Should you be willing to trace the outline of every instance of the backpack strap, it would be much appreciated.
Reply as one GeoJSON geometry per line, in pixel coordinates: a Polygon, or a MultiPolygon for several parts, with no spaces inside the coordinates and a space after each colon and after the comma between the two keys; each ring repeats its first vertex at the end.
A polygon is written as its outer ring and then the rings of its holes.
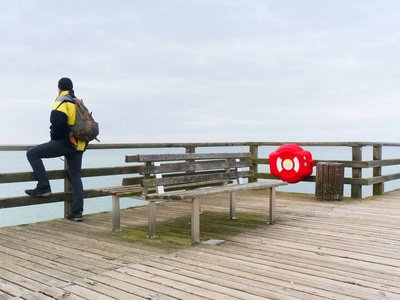
{"type": "Polygon", "coordinates": [[[62,104],[67,102],[72,103],[76,104],[75,103],[75,102],[72,97],[70,97],[71,99],[70,100],[68,99],[63,100],[57,107],[55,110],[59,110],[58,109],[62,104]]]}

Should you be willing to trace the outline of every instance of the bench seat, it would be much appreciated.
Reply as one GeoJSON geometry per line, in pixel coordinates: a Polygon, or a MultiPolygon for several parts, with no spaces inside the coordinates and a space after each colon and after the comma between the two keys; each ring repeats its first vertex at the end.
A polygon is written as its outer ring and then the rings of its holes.
{"type": "Polygon", "coordinates": [[[215,195],[222,193],[229,192],[233,192],[251,190],[260,190],[269,189],[272,187],[276,187],[281,185],[285,185],[285,183],[280,183],[258,182],[253,182],[244,184],[215,187],[193,190],[176,193],[152,194],[145,197],[146,200],[154,200],[177,201],[181,200],[186,202],[195,198],[200,198],[215,195]]]}
{"type": "Polygon", "coordinates": [[[141,187],[139,183],[135,185],[120,186],[114,187],[109,187],[93,189],[100,193],[104,193],[110,195],[118,195],[119,197],[123,197],[140,196],[142,192],[141,191],[141,187]]]}

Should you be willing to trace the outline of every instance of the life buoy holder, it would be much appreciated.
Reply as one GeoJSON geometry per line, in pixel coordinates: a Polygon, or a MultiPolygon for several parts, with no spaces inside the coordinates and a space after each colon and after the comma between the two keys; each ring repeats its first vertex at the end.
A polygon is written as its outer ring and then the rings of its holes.
{"type": "Polygon", "coordinates": [[[270,170],[271,174],[286,182],[291,183],[296,183],[302,180],[306,177],[311,175],[315,164],[311,154],[309,151],[306,151],[297,145],[293,144],[285,144],[269,155],[270,170]]]}

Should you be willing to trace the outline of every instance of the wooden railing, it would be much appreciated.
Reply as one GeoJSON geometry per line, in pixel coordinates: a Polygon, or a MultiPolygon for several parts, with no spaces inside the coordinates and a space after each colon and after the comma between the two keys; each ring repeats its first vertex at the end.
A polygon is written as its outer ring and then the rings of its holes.
{"type": "MultiPolygon", "coordinates": [[[[319,161],[338,162],[343,163],[346,168],[351,168],[352,177],[345,177],[344,182],[346,184],[351,185],[351,198],[362,198],[362,187],[365,186],[373,185],[373,195],[379,195],[384,193],[384,183],[393,180],[400,179],[400,172],[390,174],[382,175],[382,167],[400,165],[400,158],[394,159],[382,159],[382,151],[383,147],[400,147],[400,143],[345,142],[291,142],[303,147],[312,152],[312,147],[351,147],[352,158],[348,160],[338,160],[332,157],[332,160],[318,160],[318,157],[314,157],[317,164],[319,161]],[[372,148],[372,160],[363,161],[362,156],[363,148],[372,148]],[[362,178],[362,169],[372,168],[373,172],[372,177],[362,178]]],[[[168,152],[168,148],[176,148],[181,149],[187,153],[193,153],[202,148],[211,147],[215,148],[220,146],[225,151],[236,151],[231,148],[238,147],[246,147],[252,154],[255,176],[249,180],[256,181],[259,179],[277,179],[269,173],[261,171],[262,166],[269,165],[269,161],[268,157],[259,157],[259,151],[260,147],[277,147],[290,142],[216,142],[214,143],[144,143],[122,144],[91,144],[88,148],[88,152],[94,149],[145,149],[156,148],[165,149],[164,152],[168,152]]],[[[35,181],[34,173],[30,172],[2,173],[0,165],[0,208],[12,207],[53,202],[64,201],[68,202],[71,196],[67,193],[60,193],[59,197],[39,198],[15,197],[10,197],[6,198],[1,195],[2,184],[21,182],[35,181]]],[[[104,176],[126,174],[138,174],[138,166],[127,165],[123,166],[92,168],[82,169],[82,177],[89,177],[104,176]]],[[[64,190],[67,192],[71,190],[68,183],[66,170],[54,170],[46,172],[50,180],[59,179],[64,179],[64,190]]],[[[0,156],[2,151],[25,151],[33,145],[0,145],[0,156]]],[[[98,191],[92,190],[87,190],[84,196],[88,198],[102,196],[98,191]]],[[[303,181],[315,182],[315,176],[309,176],[303,181]]],[[[132,150],[128,152],[132,155],[132,150]]]]}

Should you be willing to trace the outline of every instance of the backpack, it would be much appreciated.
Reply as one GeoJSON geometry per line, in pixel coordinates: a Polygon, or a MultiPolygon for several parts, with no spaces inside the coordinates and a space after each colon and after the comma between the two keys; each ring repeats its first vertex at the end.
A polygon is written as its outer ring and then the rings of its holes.
{"type": "Polygon", "coordinates": [[[74,102],[76,109],[76,117],[74,125],[71,126],[70,136],[83,141],[87,142],[87,143],[95,139],[99,142],[101,141],[97,137],[99,133],[99,126],[97,122],[93,119],[92,115],[84,104],[82,99],[72,100],[64,100],[58,105],[57,109],[65,102],[74,102]]]}
{"type": "Polygon", "coordinates": [[[89,142],[95,139],[96,141],[101,142],[97,137],[99,133],[99,126],[97,122],[93,119],[92,114],[87,108],[84,104],[82,99],[75,100],[76,110],[76,117],[74,125],[71,128],[72,135],[77,139],[87,142],[89,142]]]}

